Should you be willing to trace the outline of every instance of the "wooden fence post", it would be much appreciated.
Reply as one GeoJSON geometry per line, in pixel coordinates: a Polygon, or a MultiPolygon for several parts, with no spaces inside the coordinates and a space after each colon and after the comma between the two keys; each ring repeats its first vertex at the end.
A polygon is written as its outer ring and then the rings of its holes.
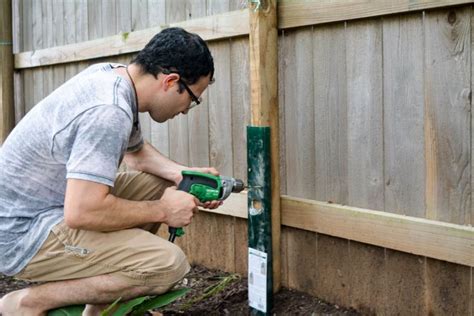
{"type": "Polygon", "coordinates": [[[14,125],[13,86],[13,63],[12,40],[12,4],[11,0],[0,0],[0,145],[5,140],[14,125]]]}
{"type": "MultiPolygon", "coordinates": [[[[251,182],[252,176],[252,169],[251,155],[255,155],[255,144],[249,143],[255,135],[251,130],[256,127],[256,133],[264,137],[260,140],[261,148],[266,148],[265,137],[269,138],[269,146],[268,155],[263,153],[261,157],[269,157],[269,162],[264,164],[270,166],[271,179],[268,190],[270,210],[271,230],[271,248],[269,262],[273,276],[273,293],[279,290],[281,281],[280,276],[281,272],[280,263],[280,233],[281,229],[279,169],[279,120],[277,71],[278,67],[278,51],[277,42],[278,38],[277,19],[277,0],[250,0],[249,12],[250,18],[250,29],[249,38],[250,48],[251,121],[252,126],[248,128],[249,172],[249,186],[260,184],[251,182]],[[270,130],[267,137],[268,131],[263,130],[259,131],[259,127],[270,130]]],[[[252,228],[255,235],[258,225],[254,225],[251,220],[250,211],[249,220],[249,245],[252,249],[252,228]]],[[[260,189],[249,189],[249,212],[253,203],[250,196],[255,195],[255,191],[260,189]]],[[[262,191],[267,191],[267,188],[261,188],[262,191]]]]}

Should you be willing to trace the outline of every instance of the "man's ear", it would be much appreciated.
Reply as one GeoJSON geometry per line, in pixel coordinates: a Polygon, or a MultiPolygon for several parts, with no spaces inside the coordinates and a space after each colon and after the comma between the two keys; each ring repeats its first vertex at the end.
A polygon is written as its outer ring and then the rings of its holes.
{"type": "Polygon", "coordinates": [[[173,86],[178,83],[178,81],[180,78],[179,74],[173,73],[169,74],[164,75],[164,77],[163,82],[165,91],[173,86]]]}

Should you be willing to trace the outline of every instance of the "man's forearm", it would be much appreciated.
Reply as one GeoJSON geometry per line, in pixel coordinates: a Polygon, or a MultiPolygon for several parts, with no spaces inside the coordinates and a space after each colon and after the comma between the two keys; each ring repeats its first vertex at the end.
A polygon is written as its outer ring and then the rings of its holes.
{"type": "Polygon", "coordinates": [[[180,180],[181,171],[185,169],[185,167],[173,161],[162,154],[151,145],[145,142],[145,143],[140,151],[133,153],[127,153],[125,156],[125,163],[131,167],[137,170],[152,174],[176,183],[180,180]]]}

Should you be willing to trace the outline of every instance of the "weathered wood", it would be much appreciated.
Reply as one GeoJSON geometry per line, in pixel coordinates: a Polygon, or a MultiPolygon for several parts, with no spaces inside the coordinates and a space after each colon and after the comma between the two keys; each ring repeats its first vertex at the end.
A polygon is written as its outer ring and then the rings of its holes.
{"type": "Polygon", "coordinates": [[[13,68],[12,15],[12,1],[1,1],[0,4],[0,146],[7,137],[14,125],[14,111],[13,68]]]}
{"type": "MultiPolygon", "coordinates": [[[[190,111],[187,116],[189,147],[189,164],[192,166],[210,166],[209,151],[210,146],[209,135],[209,91],[216,88],[212,86],[209,86],[202,96],[203,100],[202,104],[190,111]]],[[[186,17],[194,19],[195,18],[200,18],[206,16],[207,12],[206,1],[190,1],[186,8],[187,12],[186,17]]]]}
{"type": "MultiPolygon", "coordinates": [[[[315,183],[313,195],[314,199],[322,201],[331,201],[342,204],[346,204],[348,199],[348,173],[347,152],[348,148],[347,139],[347,96],[345,24],[314,28],[313,49],[314,82],[313,86],[314,94],[315,159],[314,164],[315,183]]],[[[301,155],[301,150],[295,155],[301,155]]],[[[304,165],[302,172],[306,172],[304,165]]],[[[311,111],[306,114],[311,116],[311,111]]],[[[302,148],[307,147],[303,144],[302,148]]],[[[310,166],[309,173],[312,170],[310,166]]]]}
{"type": "Polygon", "coordinates": [[[284,76],[289,79],[285,81],[285,96],[284,105],[285,113],[286,173],[286,180],[287,194],[298,197],[313,199],[315,192],[315,136],[314,103],[314,83],[312,61],[313,41],[312,28],[306,28],[293,32],[285,32],[283,45],[285,50],[287,60],[284,71],[284,76]]]}
{"type": "MultiPolygon", "coordinates": [[[[168,121],[169,129],[169,140],[170,158],[182,164],[189,165],[189,142],[187,116],[179,115],[173,119],[168,121]]],[[[185,10],[186,6],[186,1],[172,1],[174,2],[166,1],[166,22],[169,23],[178,22],[186,20],[185,10]]],[[[187,93],[185,90],[181,93],[187,93]]]]}
{"type": "Polygon", "coordinates": [[[470,282],[471,272],[471,268],[461,265],[457,265],[447,262],[437,260],[433,260],[428,258],[426,262],[426,280],[427,284],[425,296],[427,307],[427,314],[432,315],[470,315],[470,292],[472,288],[470,282]]]}
{"type": "Polygon", "coordinates": [[[402,214],[419,217],[424,217],[425,211],[424,199],[425,171],[424,143],[424,102],[423,55],[423,34],[422,13],[406,16],[400,16],[384,19],[383,24],[384,90],[384,145],[385,185],[385,210],[402,214]]]}
{"type": "Polygon", "coordinates": [[[384,296],[386,297],[386,301],[385,305],[380,307],[378,314],[393,315],[427,315],[425,298],[424,293],[424,289],[426,285],[425,272],[425,262],[426,258],[388,249],[385,249],[385,264],[386,266],[384,276],[386,284],[384,296]]]}
{"type": "Polygon", "coordinates": [[[232,175],[233,171],[232,133],[231,100],[231,85],[230,66],[229,62],[230,58],[230,49],[228,41],[223,41],[216,43],[211,43],[210,49],[214,57],[215,71],[216,82],[209,88],[208,96],[209,98],[209,126],[210,164],[215,167],[224,175],[232,175]]]}
{"type": "Polygon", "coordinates": [[[278,10],[279,20],[278,25],[279,29],[296,27],[356,19],[385,15],[408,12],[418,10],[422,10],[464,4],[472,3],[472,0],[380,0],[376,1],[360,0],[351,1],[343,0],[328,0],[316,1],[294,0],[284,0],[279,1],[278,10]]]}
{"type": "Polygon", "coordinates": [[[380,210],[384,210],[383,139],[382,74],[382,30],[380,21],[362,21],[347,23],[346,40],[347,73],[348,141],[348,204],[354,206],[380,210]]]}
{"type": "MultiPolygon", "coordinates": [[[[286,155],[286,126],[285,115],[286,109],[285,98],[286,74],[285,76],[286,63],[286,59],[282,57],[287,55],[287,49],[283,43],[285,43],[285,31],[282,31],[278,39],[279,43],[278,48],[278,103],[280,108],[279,113],[279,135],[280,141],[279,145],[280,171],[280,179],[282,179],[280,182],[280,194],[287,194],[287,186],[286,155]]],[[[284,249],[282,245],[281,249],[284,249]]],[[[291,77],[290,80],[291,83],[291,77]]]]}
{"type": "Polygon", "coordinates": [[[232,39],[230,46],[231,84],[232,130],[233,171],[233,176],[242,180],[247,184],[247,152],[246,127],[250,122],[250,97],[249,74],[249,58],[248,54],[249,50],[248,39],[244,38],[232,39]]]}
{"type": "MultiPolygon", "coordinates": [[[[24,53],[15,54],[15,68],[20,69],[60,63],[64,63],[96,58],[112,56],[139,51],[150,40],[152,36],[163,29],[160,27],[155,27],[123,34],[100,38],[99,34],[102,34],[98,27],[103,24],[97,20],[97,8],[94,6],[89,9],[89,32],[90,40],[85,42],[60,46],[49,49],[22,52],[24,53]]],[[[175,26],[184,28],[191,32],[197,33],[206,40],[211,40],[231,37],[248,34],[248,14],[247,10],[240,10],[198,19],[167,24],[170,27],[175,26]]],[[[171,3],[179,3],[179,1],[174,1],[171,3]]]]}
{"type": "MultiPolygon", "coordinates": [[[[350,306],[354,307],[364,315],[376,315],[378,310],[383,310],[386,305],[390,304],[390,297],[384,295],[388,286],[386,279],[385,254],[385,249],[380,247],[376,247],[360,243],[353,241],[349,241],[349,255],[344,261],[350,262],[352,268],[349,273],[349,286],[351,290],[350,297],[351,302],[350,306]],[[370,301],[370,305],[366,304],[370,301]]],[[[334,256],[333,261],[338,260],[334,256]]]]}
{"type": "MultiPolygon", "coordinates": [[[[45,38],[43,32],[43,25],[42,20],[43,14],[41,5],[41,1],[32,1],[32,22],[33,50],[38,49],[45,49],[44,42],[45,38]]],[[[43,83],[43,72],[39,69],[34,69],[33,72],[33,98],[31,106],[33,106],[43,99],[44,86],[43,83]]]]}
{"type": "Polygon", "coordinates": [[[470,196],[472,191],[471,185],[470,136],[471,103],[470,99],[471,89],[470,76],[471,56],[470,45],[471,35],[471,7],[466,7],[457,9],[427,12],[424,21],[425,44],[425,133],[426,181],[426,217],[453,223],[466,224],[471,222],[470,196]]]}
{"type": "Polygon", "coordinates": [[[271,147],[270,151],[271,163],[271,217],[272,225],[271,230],[272,236],[273,289],[275,293],[280,287],[280,238],[281,222],[280,207],[279,142],[279,118],[278,95],[278,48],[277,15],[276,0],[270,0],[263,3],[262,7],[257,10],[253,7],[249,7],[250,17],[250,34],[249,38],[250,64],[251,113],[251,123],[255,126],[269,126],[271,130],[271,147]]]}

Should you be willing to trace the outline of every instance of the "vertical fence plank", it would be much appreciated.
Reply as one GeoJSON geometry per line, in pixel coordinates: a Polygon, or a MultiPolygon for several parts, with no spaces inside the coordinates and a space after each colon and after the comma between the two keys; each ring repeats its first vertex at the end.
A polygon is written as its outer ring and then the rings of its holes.
{"type": "MultiPolygon", "coordinates": [[[[425,210],[424,199],[425,160],[424,151],[423,123],[424,119],[423,76],[423,34],[422,13],[417,13],[412,15],[397,16],[383,20],[384,91],[385,181],[385,211],[420,217],[424,217],[425,210]]],[[[381,310],[386,314],[427,314],[424,293],[425,281],[424,276],[425,258],[386,249],[386,271],[385,275],[387,286],[384,295],[389,300],[381,310]]]]}
{"type": "MultiPolygon", "coordinates": [[[[13,53],[15,54],[23,51],[23,32],[22,23],[23,1],[17,0],[13,0],[12,5],[13,13],[12,11],[13,27],[13,53]]],[[[15,124],[17,124],[25,113],[25,104],[23,83],[24,81],[24,72],[14,71],[14,114],[15,124]]]]}
{"type": "MultiPolygon", "coordinates": [[[[53,47],[53,17],[52,0],[41,0],[42,12],[42,24],[44,43],[43,47],[46,48],[53,47]]],[[[54,88],[53,79],[53,66],[47,66],[42,68],[43,82],[43,88],[42,95],[43,93],[43,98],[50,94],[54,88]]]]}
{"type": "Polygon", "coordinates": [[[102,9],[101,2],[104,0],[88,0],[88,29],[89,39],[91,40],[103,37],[103,28],[102,15],[101,13],[102,9]]]}
{"type": "Polygon", "coordinates": [[[322,201],[330,201],[342,204],[347,204],[348,192],[347,183],[348,179],[347,152],[347,97],[346,63],[345,46],[345,24],[319,27],[314,30],[314,54],[313,58],[314,74],[315,114],[314,112],[315,138],[315,199],[322,201]]]}
{"type": "Polygon", "coordinates": [[[232,126],[233,176],[242,179],[247,183],[247,149],[246,126],[250,124],[250,106],[249,67],[249,46],[247,37],[240,39],[235,39],[231,41],[231,55],[230,59],[231,67],[231,90],[232,122],[232,126]]]}
{"type": "Polygon", "coordinates": [[[312,28],[305,28],[294,32],[285,32],[284,47],[286,58],[284,73],[285,81],[284,103],[285,113],[285,127],[287,187],[287,194],[297,197],[308,198],[314,198],[315,178],[315,141],[314,112],[313,69],[312,65],[313,59],[310,55],[313,49],[312,28]]]}
{"type": "MultiPolygon", "coordinates": [[[[190,166],[210,166],[209,155],[209,91],[215,89],[211,84],[202,96],[203,100],[202,104],[190,111],[183,120],[187,119],[188,128],[189,150],[189,162],[190,166]]],[[[205,16],[207,8],[205,0],[201,0],[199,1],[188,1],[186,8],[187,12],[186,17],[193,19],[205,16]]]]}
{"type": "Polygon", "coordinates": [[[381,27],[380,23],[372,21],[362,21],[348,24],[347,31],[347,48],[348,116],[348,125],[349,195],[348,203],[353,206],[368,208],[382,211],[384,206],[383,189],[383,167],[382,84],[382,80],[381,27]]]}
{"type": "MultiPolygon", "coordinates": [[[[33,48],[33,16],[32,12],[33,2],[32,0],[24,0],[22,3],[22,18],[23,40],[23,49],[26,51],[31,51],[33,48]]],[[[22,116],[32,108],[34,104],[34,96],[33,92],[34,86],[33,69],[26,69],[23,73],[24,82],[23,83],[23,89],[25,104],[25,111],[22,116]]]]}
{"type": "MultiPolygon", "coordinates": [[[[425,124],[426,188],[427,218],[466,225],[470,220],[469,200],[471,193],[471,164],[470,160],[471,130],[470,100],[471,78],[470,70],[471,62],[471,7],[426,12],[424,21],[425,45],[425,124]]],[[[468,314],[470,299],[470,268],[430,259],[426,259],[426,301],[428,305],[428,312],[432,314],[468,314]]]]}
{"type": "Polygon", "coordinates": [[[209,115],[210,159],[211,165],[216,167],[222,174],[232,175],[233,169],[232,134],[231,121],[232,123],[231,112],[231,87],[230,66],[228,62],[230,58],[229,42],[225,41],[212,43],[210,48],[213,55],[216,70],[215,73],[216,80],[208,94],[209,98],[209,115]]]}
{"type": "Polygon", "coordinates": [[[131,0],[119,0],[116,2],[117,22],[117,28],[118,32],[131,32],[132,26],[132,18],[131,11],[132,13],[131,4],[131,0]]]}
{"type": "MultiPolygon", "coordinates": [[[[287,57],[286,46],[281,43],[285,43],[286,34],[285,31],[282,31],[278,38],[278,102],[280,111],[279,112],[279,132],[280,144],[279,148],[280,168],[280,179],[282,179],[280,182],[280,194],[283,195],[287,194],[287,186],[286,157],[286,125],[285,114],[286,110],[285,99],[285,93],[286,79],[285,74],[286,60],[285,55],[287,57]]],[[[284,245],[282,243],[282,250],[284,249],[284,245]]]]}
{"type": "MultiPolygon", "coordinates": [[[[53,13],[53,23],[55,30],[55,35],[53,38],[53,46],[59,46],[65,44],[64,35],[64,6],[62,1],[53,1],[53,5],[52,9],[53,13]]],[[[53,66],[53,85],[54,89],[58,88],[65,80],[65,66],[61,64],[53,66]]]]}
{"type": "MultiPolygon", "coordinates": [[[[32,6],[32,19],[33,47],[34,50],[44,48],[45,42],[42,19],[43,18],[42,5],[41,1],[33,1],[32,6]]],[[[33,69],[33,102],[31,106],[35,105],[43,99],[44,86],[43,81],[43,71],[41,68],[33,69]]]]}
{"type": "MultiPolygon", "coordinates": [[[[169,130],[169,145],[170,157],[182,164],[189,165],[189,151],[188,126],[187,117],[183,115],[179,115],[168,122],[169,130]]],[[[173,1],[168,0],[166,3],[166,23],[182,21],[186,20],[186,1],[173,1]]],[[[188,93],[184,91],[183,93],[188,93]]]]}
{"type": "Polygon", "coordinates": [[[420,217],[424,217],[425,212],[424,208],[424,183],[425,175],[423,127],[424,118],[423,107],[424,103],[423,92],[423,33],[422,14],[407,16],[399,16],[388,19],[384,19],[383,30],[384,47],[383,51],[384,61],[384,124],[385,146],[385,211],[420,217]]]}
{"type": "MultiPolygon", "coordinates": [[[[348,122],[348,205],[379,210],[383,210],[384,205],[383,160],[383,115],[382,82],[382,26],[380,20],[373,20],[347,23],[346,33],[348,122]]],[[[349,260],[354,267],[365,267],[361,269],[352,269],[350,274],[351,290],[351,305],[364,310],[364,313],[370,313],[384,306],[385,301],[384,280],[382,276],[385,274],[384,249],[349,241],[349,260]],[[371,278],[371,274],[379,276],[378,278],[371,278]],[[366,306],[367,302],[371,302],[370,306],[366,306]]]]}
{"type": "MultiPolygon", "coordinates": [[[[77,30],[76,10],[74,1],[64,1],[64,30],[65,44],[73,44],[77,42],[76,38],[77,30]]],[[[65,79],[66,81],[73,77],[73,76],[77,74],[77,63],[70,63],[65,65],[65,79]]],[[[104,21],[99,14],[98,18],[102,21],[104,21]]]]}
{"type": "Polygon", "coordinates": [[[470,10],[464,8],[441,11],[431,11],[426,13],[425,25],[424,29],[426,36],[425,44],[426,50],[425,63],[425,134],[427,167],[426,192],[427,218],[460,224],[466,224],[471,211],[467,209],[469,196],[471,192],[470,181],[471,173],[470,160],[470,103],[469,99],[470,89],[470,36],[470,10]]]}
{"type": "Polygon", "coordinates": [[[7,137],[14,125],[14,117],[13,71],[14,65],[13,61],[12,28],[12,1],[2,1],[0,4],[0,146],[7,137]]]}
{"type": "MultiPolygon", "coordinates": [[[[168,130],[169,124],[168,122],[160,123],[155,122],[152,120],[150,120],[150,140],[153,145],[162,153],[167,156],[171,155],[170,154],[169,145],[169,135],[168,130]]],[[[166,23],[166,0],[148,0],[148,21],[150,27],[162,25],[166,23]]]]}

